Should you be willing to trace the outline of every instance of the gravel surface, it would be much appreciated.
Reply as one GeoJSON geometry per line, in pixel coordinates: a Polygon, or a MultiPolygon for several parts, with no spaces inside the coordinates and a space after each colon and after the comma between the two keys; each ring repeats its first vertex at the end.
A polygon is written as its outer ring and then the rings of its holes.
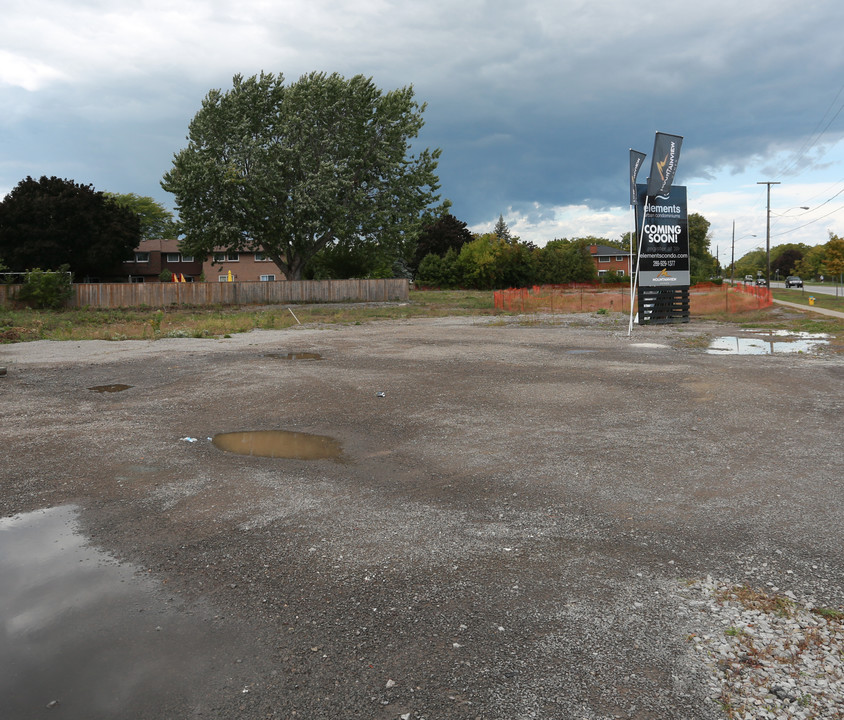
{"type": "MultiPolygon", "coordinates": [[[[207,617],[221,637],[237,637],[230,668],[209,676],[174,709],[171,697],[167,717],[441,719],[545,719],[841,717],[841,626],[809,609],[843,610],[844,491],[841,483],[844,361],[836,342],[814,354],[733,356],[707,354],[709,339],[743,332],[735,326],[710,323],[635,328],[630,338],[624,316],[580,315],[557,318],[451,318],[258,331],[230,338],[68,343],[40,342],[0,346],[1,431],[5,446],[0,516],[74,503],[92,543],[140,569],[193,616],[207,617]],[[304,460],[248,456],[221,451],[209,440],[221,432],[281,430],[332,437],[343,449],[337,459],[304,460]],[[767,667],[763,681],[746,657],[749,640],[772,657],[810,631],[817,654],[809,671],[777,660],[789,673],[767,667]],[[764,610],[742,604],[765,596],[764,610]],[[89,388],[120,385],[123,391],[97,392],[89,388]],[[285,359],[316,352],[322,359],[285,359]]],[[[152,697],[128,717],[160,717],[164,699],[152,697]]]]}

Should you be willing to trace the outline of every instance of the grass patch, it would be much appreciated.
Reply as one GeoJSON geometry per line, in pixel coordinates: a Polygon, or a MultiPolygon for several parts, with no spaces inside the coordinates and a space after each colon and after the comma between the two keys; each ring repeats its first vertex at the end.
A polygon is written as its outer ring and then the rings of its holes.
{"type": "MultiPolygon", "coordinates": [[[[489,291],[443,290],[412,290],[408,302],[291,305],[228,307],[172,307],[164,308],[32,310],[0,309],[0,344],[36,340],[154,340],[171,337],[218,338],[255,330],[283,330],[300,324],[321,325],[353,325],[377,321],[456,316],[479,316],[504,318],[514,314],[494,308],[494,293],[489,291]]],[[[793,318],[784,317],[776,308],[754,309],[738,314],[727,314],[717,302],[711,313],[693,313],[692,320],[713,320],[731,323],[741,322],[741,327],[759,329],[786,329],[797,332],[825,333],[844,339],[844,320],[805,313],[793,318]]],[[[577,306],[570,309],[555,306],[555,311],[565,314],[580,313],[585,317],[582,326],[588,327],[588,314],[610,315],[605,306],[581,307],[580,293],[577,293],[577,306]]],[[[706,338],[699,336],[688,341],[690,346],[700,346],[706,338]]],[[[552,318],[525,321],[529,324],[554,323],[552,318]]],[[[605,302],[605,297],[600,295],[595,299],[605,302]]],[[[579,326],[576,321],[569,325],[579,326]]]]}
{"type": "Polygon", "coordinates": [[[372,321],[462,315],[497,315],[492,292],[468,291],[412,291],[409,303],[332,304],[292,305],[293,315],[286,305],[268,307],[171,307],[167,308],[30,310],[0,309],[0,344],[37,340],[75,341],[84,340],[151,340],[171,337],[217,338],[255,330],[286,329],[297,325],[297,319],[303,324],[359,324],[372,321]]]}
{"type": "Polygon", "coordinates": [[[829,621],[844,622],[844,612],[829,608],[822,607],[818,608],[813,608],[812,612],[824,618],[829,621]]]}
{"type": "Polygon", "coordinates": [[[771,290],[774,299],[790,302],[810,307],[809,300],[810,296],[815,298],[814,307],[844,312],[844,297],[821,293],[812,293],[808,291],[796,289],[781,289],[775,288],[771,290]]]}

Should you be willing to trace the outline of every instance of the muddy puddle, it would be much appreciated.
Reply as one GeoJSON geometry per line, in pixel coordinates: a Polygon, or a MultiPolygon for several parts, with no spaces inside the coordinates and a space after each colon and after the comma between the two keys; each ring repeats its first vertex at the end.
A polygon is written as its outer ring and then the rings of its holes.
{"type": "Polygon", "coordinates": [[[168,717],[168,709],[183,707],[208,710],[208,684],[216,673],[231,675],[237,656],[228,640],[205,619],[178,609],[176,600],[157,592],[153,579],[140,576],[137,568],[119,563],[99,549],[90,547],[77,529],[77,509],[69,505],[0,519],[0,695],[0,718],[62,717],[67,718],[168,717]]]}
{"type": "Polygon", "coordinates": [[[133,386],[125,384],[110,384],[106,385],[96,386],[88,388],[89,390],[100,393],[113,393],[122,392],[129,389],[133,387],[133,386]]]}
{"type": "Polygon", "coordinates": [[[279,353],[268,353],[264,356],[275,359],[295,361],[302,360],[322,360],[322,354],[311,352],[292,352],[287,354],[279,353]]]}
{"type": "Polygon", "coordinates": [[[332,437],[280,430],[269,430],[267,431],[249,431],[224,433],[215,435],[212,441],[215,446],[222,450],[239,454],[263,457],[308,460],[330,459],[339,460],[342,452],[342,445],[332,437]]]}
{"type": "Polygon", "coordinates": [[[829,336],[825,334],[801,333],[795,333],[787,331],[767,331],[758,333],[748,337],[740,336],[726,336],[713,339],[707,348],[707,352],[713,354],[753,355],[768,354],[813,353],[829,343],[829,336]]]}

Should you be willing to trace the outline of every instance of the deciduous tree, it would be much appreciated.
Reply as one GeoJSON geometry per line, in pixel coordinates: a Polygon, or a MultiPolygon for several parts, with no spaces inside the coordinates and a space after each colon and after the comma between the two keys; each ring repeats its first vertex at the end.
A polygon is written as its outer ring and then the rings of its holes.
{"type": "Polygon", "coordinates": [[[13,271],[24,271],[36,268],[54,269],[66,264],[78,279],[110,273],[123,261],[131,257],[140,237],[139,220],[133,212],[119,205],[91,186],[78,184],[71,180],[42,177],[37,180],[27,176],[0,202],[0,255],[13,271]]]}
{"type": "Polygon", "coordinates": [[[119,205],[127,208],[136,214],[139,220],[141,240],[170,239],[178,237],[178,226],[172,213],[151,197],[138,195],[134,193],[120,194],[106,192],[105,195],[119,205]]]}
{"type": "Polygon", "coordinates": [[[281,75],[263,74],[246,79],[235,75],[231,91],[211,90],[189,127],[188,146],[175,155],[172,168],[164,177],[162,187],[175,195],[185,251],[203,257],[218,249],[266,252],[288,279],[299,279],[308,260],[325,247],[363,241],[396,247],[396,255],[415,240],[423,213],[438,201],[436,167],[440,151],[426,149],[411,155],[411,143],[422,127],[424,106],[415,102],[412,86],[384,93],[371,80],[360,75],[347,79],[337,74],[312,73],[287,86],[281,75]]]}
{"type": "Polygon", "coordinates": [[[434,254],[443,257],[450,248],[458,252],[464,244],[473,240],[473,236],[466,223],[456,218],[450,212],[440,216],[425,222],[417,239],[415,253],[411,269],[415,274],[422,260],[429,254],[434,254]]]}

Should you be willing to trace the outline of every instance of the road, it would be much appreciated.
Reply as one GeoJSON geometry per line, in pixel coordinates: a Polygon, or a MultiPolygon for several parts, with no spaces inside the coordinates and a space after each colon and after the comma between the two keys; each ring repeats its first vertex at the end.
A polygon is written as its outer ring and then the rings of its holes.
{"type": "MultiPolygon", "coordinates": [[[[838,295],[839,297],[842,293],[842,290],[840,286],[836,287],[835,286],[811,284],[805,284],[803,289],[806,293],[838,295]]],[[[785,287],[784,282],[777,282],[775,281],[771,283],[772,289],[784,289],[785,287]]]]}

